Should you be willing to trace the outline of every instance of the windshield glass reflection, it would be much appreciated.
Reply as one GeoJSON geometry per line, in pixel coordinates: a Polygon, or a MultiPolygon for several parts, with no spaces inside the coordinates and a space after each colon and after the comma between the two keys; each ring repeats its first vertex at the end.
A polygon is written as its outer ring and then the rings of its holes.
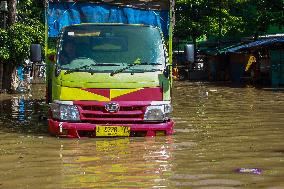
{"type": "Polygon", "coordinates": [[[130,69],[126,69],[125,72],[130,71],[132,72],[136,70],[146,70],[154,66],[163,65],[165,64],[165,54],[159,29],[152,27],[145,27],[118,25],[105,26],[101,25],[83,25],[79,26],[75,26],[67,27],[64,31],[60,46],[58,62],[62,69],[69,70],[88,70],[109,72],[132,64],[138,65],[130,69]]]}

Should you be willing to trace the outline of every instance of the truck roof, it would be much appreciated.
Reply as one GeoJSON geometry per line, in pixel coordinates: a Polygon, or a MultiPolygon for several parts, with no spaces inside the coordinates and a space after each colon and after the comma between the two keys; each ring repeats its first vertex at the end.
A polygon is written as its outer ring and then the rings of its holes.
{"type": "Polygon", "coordinates": [[[170,8],[170,4],[173,4],[174,0],[46,0],[49,2],[54,2],[58,3],[63,2],[86,2],[91,3],[106,4],[118,6],[124,6],[142,9],[159,10],[169,10],[170,8]]]}
{"type": "Polygon", "coordinates": [[[49,37],[58,37],[62,28],[72,25],[86,23],[113,23],[136,24],[152,25],[161,29],[165,38],[168,38],[169,33],[170,17],[170,9],[161,9],[170,4],[170,0],[124,0],[91,0],[93,1],[79,0],[74,1],[66,0],[49,0],[46,13],[47,18],[48,34],[49,37]],[[153,5],[158,5],[153,10],[153,5]]]}
{"type": "Polygon", "coordinates": [[[69,27],[78,27],[83,26],[83,27],[87,25],[88,26],[117,26],[115,25],[120,26],[135,26],[133,27],[137,26],[142,27],[140,26],[146,27],[150,27],[157,28],[155,27],[159,28],[159,27],[151,25],[139,24],[133,24],[117,23],[83,23],[79,24],[76,24],[67,26],[64,28],[69,27]]]}

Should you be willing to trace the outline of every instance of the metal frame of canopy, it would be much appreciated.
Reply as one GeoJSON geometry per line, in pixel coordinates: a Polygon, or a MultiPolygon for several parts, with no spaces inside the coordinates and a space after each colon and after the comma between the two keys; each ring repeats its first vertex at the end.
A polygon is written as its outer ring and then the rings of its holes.
{"type": "Polygon", "coordinates": [[[86,2],[101,3],[119,6],[124,6],[142,9],[161,10],[167,10],[172,9],[172,6],[174,2],[174,0],[46,0],[46,4],[48,2],[86,2]]]}
{"type": "MultiPolygon", "coordinates": [[[[123,6],[140,9],[151,10],[160,10],[158,11],[164,10],[168,10],[170,14],[170,18],[168,38],[168,45],[169,59],[169,63],[172,64],[172,48],[173,30],[175,23],[175,19],[174,10],[175,0],[45,0],[45,6],[48,7],[48,3],[51,2],[58,3],[63,2],[61,3],[68,2],[75,2],[73,3],[80,2],[89,2],[101,4],[105,4],[119,6],[123,6]]],[[[47,38],[48,34],[48,29],[47,25],[45,30],[46,36],[46,40],[45,38],[46,43],[48,42],[47,38]]],[[[47,44],[45,48],[47,54],[47,44]]],[[[46,24],[47,22],[47,16],[46,18],[46,24]]]]}

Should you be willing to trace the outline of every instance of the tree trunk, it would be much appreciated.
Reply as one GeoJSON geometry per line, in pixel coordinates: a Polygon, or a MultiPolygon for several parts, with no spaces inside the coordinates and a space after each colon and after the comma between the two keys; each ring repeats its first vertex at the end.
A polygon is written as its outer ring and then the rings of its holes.
{"type": "Polygon", "coordinates": [[[14,66],[10,63],[6,62],[3,66],[3,73],[6,73],[4,74],[3,75],[3,86],[2,86],[4,90],[11,91],[11,87],[12,77],[11,78],[14,68],[15,70],[15,66],[14,66]]]}
{"type": "MultiPolygon", "coordinates": [[[[2,85],[3,89],[5,89],[9,91],[11,90],[12,74],[15,66],[10,62],[6,62],[4,65],[3,69],[5,74],[3,76],[3,81],[2,85]]],[[[17,18],[16,11],[17,0],[7,0],[8,10],[8,16],[7,23],[8,27],[14,24],[15,23],[17,18]]]]}
{"type": "Polygon", "coordinates": [[[16,8],[17,0],[8,0],[8,24],[9,26],[14,24],[16,21],[16,8]]]}
{"type": "Polygon", "coordinates": [[[0,94],[2,92],[3,88],[3,63],[0,62],[0,94]]]}

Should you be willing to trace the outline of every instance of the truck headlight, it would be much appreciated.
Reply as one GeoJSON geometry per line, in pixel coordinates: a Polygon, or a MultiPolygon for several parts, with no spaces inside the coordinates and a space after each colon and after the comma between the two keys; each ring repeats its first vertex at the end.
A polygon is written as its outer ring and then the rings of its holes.
{"type": "Polygon", "coordinates": [[[53,118],[56,119],[58,119],[64,121],[76,121],[80,120],[80,115],[77,106],[73,105],[61,104],[56,103],[52,103],[50,106],[53,118]]]}
{"type": "Polygon", "coordinates": [[[147,107],[144,116],[144,120],[147,121],[161,121],[168,120],[170,117],[170,113],[172,112],[172,108],[170,104],[162,104],[160,105],[151,105],[147,107]]]}

